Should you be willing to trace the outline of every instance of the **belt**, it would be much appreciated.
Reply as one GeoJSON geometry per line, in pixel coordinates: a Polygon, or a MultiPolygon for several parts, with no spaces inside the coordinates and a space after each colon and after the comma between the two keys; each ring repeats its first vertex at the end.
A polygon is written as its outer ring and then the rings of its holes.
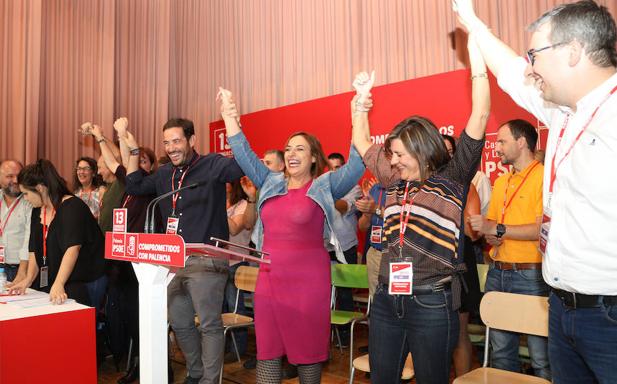
{"type": "Polygon", "coordinates": [[[413,295],[422,295],[435,293],[450,289],[451,283],[449,282],[445,282],[443,283],[439,283],[429,284],[418,286],[413,286],[413,295]]]}
{"type": "MultiPolygon", "coordinates": [[[[447,282],[428,284],[417,286],[413,286],[412,295],[424,295],[431,294],[442,291],[449,290],[451,286],[451,282],[447,282]]],[[[379,286],[383,288],[384,292],[388,293],[388,285],[383,283],[379,283],[378,287],[379,286]]]]}
{"type": "Polygon", "coordinates": [[[554,294],[561,299],[565,306],[575,309],[578,308],[594,308],[599,307],[603,304],[608,306],[617,305],[617,296],[589,295],[570,292],[554,288],[551,288],[554,294]]]}
{"type": "Polygon", "coordinates": [[[17,269],[18,269],[19,265],[20,264],[4,264],[0,263],[0,266],[4,268],[17,269]]]}
{"type": "Polygon", "coordinates": [[[512,263],[506,262],[494,261],[493,264],[495,268],[502,270],[537,270],[542,268],[542,263],[512,263]]]}

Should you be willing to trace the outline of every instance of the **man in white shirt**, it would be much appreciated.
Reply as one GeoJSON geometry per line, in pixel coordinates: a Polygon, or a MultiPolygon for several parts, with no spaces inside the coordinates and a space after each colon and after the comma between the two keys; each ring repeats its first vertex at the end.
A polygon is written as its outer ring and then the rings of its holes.
{"type": "Polygon", "coordinates": [[[23,199],[21,192],[17,183],[17,176],[23,167],[18,161],[12,160],[0,161],[0,267],[4,268],[8,281],[18,281],[26,276],[29,254],[28,250],[32,207],[28,202],[23,199]]]}
{"type": "Polygon", "coordinates": [[[453,0],[453,4],[463,25],[474,34],[488,66],[498,79],[500,86],[521,106],[533,114],[550,129],[547,145],[543,198],[544,212],[540,248],[544,250],[543,277],[551,287],[549,329],[549,353],[554,383],[617,383],[617,374],[614,365],[617,360],[617,247],[617,178],[606,172],[617,160],[617,54],[616,50],[617,30],[614,19],[606,9],[589,0],[557,6],[542,16],[529,27],[532,33],[526,61],[496,37],[475,14],[471,0],[453,0]]]}

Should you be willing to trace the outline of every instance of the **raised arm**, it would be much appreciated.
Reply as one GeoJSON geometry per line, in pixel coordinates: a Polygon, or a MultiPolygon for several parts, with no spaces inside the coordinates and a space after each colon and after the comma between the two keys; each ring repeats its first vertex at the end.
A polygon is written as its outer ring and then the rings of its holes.
{"type": "Polygon", "coordinates": [[[113,126],[117,133],[119,141],[120,151],[122,161],[122,165],[128,170],[128,166],[130,154],[130,149],[126,142],[126,138],[128,125],[128,119],[125,117],[120,117],[114,122],[113,126]]]}
{"type": "MultiPolygon", "coordinates": [[[[117,169],[120,164],[117,159],[117,157],[120,153],[120,152],[113,142],[104,137],[101,129],[98,125],[94,124],[90,124],[89,131],[92,135],[100,147],[102,156],[105,163],[112,173],[116,174],[115,173],[117,169]]],[[[90,123],[83,123],[82,126],[82,130],[84,130],[84,126],[90,123]]],[[[85,129],[88,130],[87,126],[85,129]]]]}
{"type": "Polygon", "coordinates": [[[486,65],[478,47],[476,43],[474,34],[470,34],[468,41],[468,48],[471,68],[472,90],[472,111],[465,130],[467,134],[474,139],[479,140],[484,137],[490,111],[490,90],[488,78],[486,71],[486,65]]]}
{"type": "Polygon", "coordinates": [[[264,165],[251,148],[240,127],[239,116],[237,108],[230,91],[219,87],[219,91],[217,97],[221,104],[221,115],[225,123],[228,143],[230,144],[236,161],[242,170],[251,180],[257,188],[261,188],[270,172],[270,170],[264,165]]]}
{"type": "Polygon", "coordinates": [[[518,56],[514,50],[513,50],[493,34],[482,21],[476,15],[473,5],[473,0],[452,0],[453,9],[457,14],[459,22],[463,25],[470,34],[474,34],[482,55],[492,73],[498,78],[500,71],[508,61],[518,56]]]}
{"type": "Polygon", "coordinates": [[[351,103],[352,123],[352,140],[353,144],[359,153],[362,158],[372,144],[370,138],[370,129],[368,119],[368,113],[372,105],[370,90],[371,90],[375,80],[375,73],[373,70],[370,76],[366,72],[362,72],[357,75],[353,83],[356,93],[351,103]]]}

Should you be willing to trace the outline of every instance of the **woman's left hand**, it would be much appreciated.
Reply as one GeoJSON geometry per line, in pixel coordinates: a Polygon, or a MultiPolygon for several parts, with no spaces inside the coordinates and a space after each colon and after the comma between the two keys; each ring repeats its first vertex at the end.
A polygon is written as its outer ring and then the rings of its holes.
{"type": "Polygon", "coordinates": [[[54,304],[61,304],[65,302],[66,301],[68,297],[65,291],[64,286],[64,285],[59,283],[55,283],[51,286],[50,293],[50,301],[54,304]]]}
{"type": "Polygon", "coordinates": [[[223,118],[238,119],[239,116],[235,102],[233,99],[231,91],[228,90],[221,87],[219,87],[219,91],[217,94],[217,98],[221,103],[221,114],[223,118]]]}

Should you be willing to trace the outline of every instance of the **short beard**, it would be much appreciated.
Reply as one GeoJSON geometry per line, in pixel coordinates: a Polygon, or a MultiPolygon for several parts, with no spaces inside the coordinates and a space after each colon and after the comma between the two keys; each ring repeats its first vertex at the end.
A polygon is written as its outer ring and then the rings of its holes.
{"type": "Polygon", "coordinates": [[[18,188],[17,191],[15,191],[8,186],[6,188],[2,188],[3,193],[8,196],[13,198],[18,197],[21,193],[21,192],[18,188]]]}

